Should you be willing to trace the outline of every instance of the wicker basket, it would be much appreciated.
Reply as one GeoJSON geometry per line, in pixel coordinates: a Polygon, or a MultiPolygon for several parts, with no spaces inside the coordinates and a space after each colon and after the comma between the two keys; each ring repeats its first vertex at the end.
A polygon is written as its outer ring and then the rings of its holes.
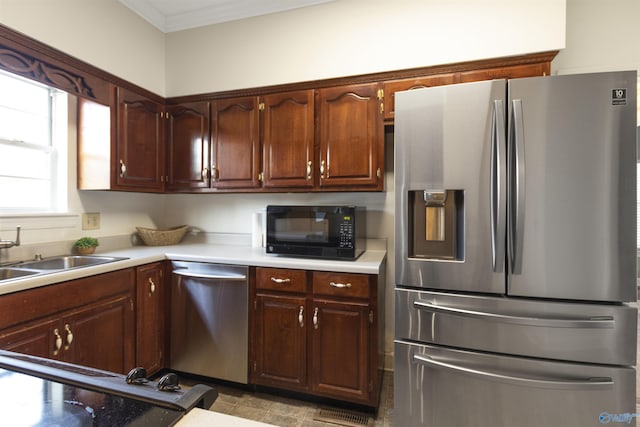
{"type": "Polygon", "coordinates": [[[152,229],[140,227],[136,227],[138,234],[144,243],[149,246],[156,246],[173,245],[180,242],[188,230],[188,226],[186,225],[165,229],[152,229]]]}

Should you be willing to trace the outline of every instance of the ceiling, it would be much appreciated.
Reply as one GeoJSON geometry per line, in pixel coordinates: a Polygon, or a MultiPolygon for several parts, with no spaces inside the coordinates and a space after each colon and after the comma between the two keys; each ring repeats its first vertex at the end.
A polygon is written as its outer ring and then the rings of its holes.
{"type": "Polygon", "coordinates": [[[166,33],[258,16],[334,1],[336,0],[118,0],[123,4],[163,32],[166,33]]]}

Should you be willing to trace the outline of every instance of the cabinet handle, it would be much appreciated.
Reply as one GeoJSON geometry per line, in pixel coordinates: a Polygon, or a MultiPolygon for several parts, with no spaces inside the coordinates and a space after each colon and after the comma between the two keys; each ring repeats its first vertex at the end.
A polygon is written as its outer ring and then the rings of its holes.
{"type": "Polygon", "coordinates": [[[58,328],[54,329],[53,333],[55,337],[55,349],[53,353],[54,356],[57,355],[62,347],[62,338],[60,334],[58,328]]]}
{"type": "Polygon", "coordinates": [[[304,306],[300,306],[300,309],[298,315],[298,321],[301,328],[304,326],[304,316],[303,314],[304,310],[304,306]]]}
{"type": "Polygon", "coordinates": [[[289,278],[285,278],[283,279],[279,278],[271,277],[271,281],[277,284],[287,284],[291,282],[291,279],[289,278]]]}
{"type": "Polygon", "coordinates": [[[206,168],[204,168],[201,173],[202,177],[202,178],[206,180],[208,176],[208,169],[206,168]]]}
{"type": "Polygon", "coordinates": [[[331,282],[328,284],[332,287],[337,288],[351,288],[351,283],[340,283],[331,282]]]}
{"type": "Polygon", "coordinates": [[[147,295],[151,296],[154,293],[156,289],[156,285],[152,279],[153,278],[149,278],[148,280],[149,286],[149,294],[147,295]]]}
{"type": "Polygon", "coordinates": [[[312,161],[308,161],[306,171],[306,179],[309,180],[311,179],[312,167],[312,161]]]}
{"type": "Polygon", "coordinates": [[[319,310],[317,306],[314,310],[313,319],[314,328],[317,329],[318,329],[318,312],[319,310]]]}
{"type": "Polygon", "coordinates": [[[127,169],[125,164],[122,159],[121,161],[120,159],[120,177],[123,178],[124,178],[126,173],[126,169],[127,169]]]}
{"type": "Polygon", "coordinates": [[[64,348],[66,350],[68,350],[73,341],[73,334],[70,328],[69,324],[65,324],[65,331],[67,332],[66,341],[67,343],[64,348]]]}
{"type": "Polygon", "coordinates": [[[324,173],[325,175],[325,160],[321,160],[320,165],[320,172],[321,178],[325,179],[324,173]]]}
{"type": "Polygon", "coordinates": [[[219,177],[218,176],[219,172],[217,167],[215,165],[211,167],[211,171],[210,176],[211,180],[214,181],[218,180],[219,177]]]}

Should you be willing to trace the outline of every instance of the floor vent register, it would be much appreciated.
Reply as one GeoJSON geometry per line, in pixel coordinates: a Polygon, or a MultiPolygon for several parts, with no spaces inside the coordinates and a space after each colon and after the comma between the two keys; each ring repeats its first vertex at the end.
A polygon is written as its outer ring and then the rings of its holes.
{"type": "Polygon", "coordinates": [[[319,408],[313,418],[315,420],[347,427],[373,427],[374,423],[372,417],[366,414],[346,410],[329,408],[319,408]]]}

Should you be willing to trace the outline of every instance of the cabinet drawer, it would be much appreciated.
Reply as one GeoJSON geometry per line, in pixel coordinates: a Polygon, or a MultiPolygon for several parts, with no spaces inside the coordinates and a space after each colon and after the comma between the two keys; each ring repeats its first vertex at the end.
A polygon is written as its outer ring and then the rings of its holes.
{"type": "Polygon", "coordinates": [[[369,276],[362,274],[352,274],[344,273],[344,274],[329,272],[313,272],[313,293],[316,295],[326,295],[352,297],[363,298],[368,298],[370,294],[369,285],[369,276]]]}
{"type": "Polygon", "coordinates": [[[307,290],[307,276],[305,270],[282,269],[272,268],[256,268],[256,287],[259,289],[265,289],[281,291],[305,293],[307,290]]]}

